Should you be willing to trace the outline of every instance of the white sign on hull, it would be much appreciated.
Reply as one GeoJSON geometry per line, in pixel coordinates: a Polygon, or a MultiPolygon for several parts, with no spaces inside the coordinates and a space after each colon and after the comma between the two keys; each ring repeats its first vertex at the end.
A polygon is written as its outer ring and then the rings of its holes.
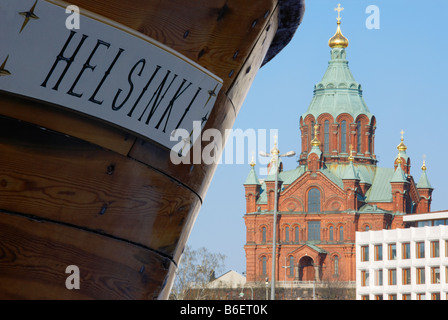
{"type": "MultiPolygon", "coordinates": [[[[15,0],[2,3],[0,10],[0,90],[50,103],[74,110],[119,126],[156,142],[170,149],[179,142],[172,139],[174,129],[182,129],[193,132],[193,121],[201,121],[203,127],[209,116],[215,103],[216,97],[222,85],[222,80],[182,55],[150,38],[131,29],[81,9],[80,28],[69,30],[66,26],[67,15],[63,3],[55,0],[15,0]]],[[[194,140],[183,149],[183,154],[187,153],[194,140]]]]}

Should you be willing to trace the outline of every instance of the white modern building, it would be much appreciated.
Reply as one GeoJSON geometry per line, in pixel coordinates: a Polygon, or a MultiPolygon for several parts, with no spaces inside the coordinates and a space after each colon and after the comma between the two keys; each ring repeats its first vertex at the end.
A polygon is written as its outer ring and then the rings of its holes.
{"type": "Polygon", "coordinates": [[[403,220],[410,227],[403,229],[356,232],[356,296],[358,300],[448,300],[448,211],[429,213],[404,215],[403,220]]]}

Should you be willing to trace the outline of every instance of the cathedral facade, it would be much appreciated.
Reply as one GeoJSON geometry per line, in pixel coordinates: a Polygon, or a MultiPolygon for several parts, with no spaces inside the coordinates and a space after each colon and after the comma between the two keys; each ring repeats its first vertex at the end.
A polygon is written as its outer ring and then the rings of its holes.
{"type": "Polygon", "coordinates": [[[376,118],[370,112],[363,98],[361,85],[356,82],[349,68],[345,53],[349,42],[342,34],[338,17],[337,31],[329,41],[331,56],[327,69],[321,81],[315,85],[313,98],[307,110],[300,118],[301,146],[297,168],[284,171],[276,145],[271,152],[272,159],[268,167],[268,175],[264,180],[257,177],[254,163],[244,184],[246,201],[246,213],[244,217],[246,228],[246,274],[248,282],[262,282],[274,276],[276,281],[355,281],[355,232],[359,231],[404,228],[403,214],[430,212],[432,188],[426,175],[426,167],[423,162],[421,177],[416,182],[410,172],[411,161],[407,154],[402,132],[401,141],[397,147],[397,157],[390,160],[390,168],[378,167],[375,152],[375,140],[376,118]],[[275,275],[272,275],[272,260],[275,194],[278,189],[276,232],[275,275]],[[277,188],[275,188],[275,170],[277,170],[277,188]]]}

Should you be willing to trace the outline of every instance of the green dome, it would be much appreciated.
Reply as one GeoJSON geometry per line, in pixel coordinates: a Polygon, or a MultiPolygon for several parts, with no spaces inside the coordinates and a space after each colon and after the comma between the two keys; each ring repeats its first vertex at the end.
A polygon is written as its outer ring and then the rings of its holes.
{"type": "Polygon", "coordinates": [[[313,98],[305,114],[302,115],[303,119],[310,114],[316,119],[322,114],[327,113],[331,114],[335,121],[337,116],[343,113],[350,114],[354,120],[361,114],[366,115],[370,120],[372,116],[362,96],[362,89],[360,84],[356,82],[348,66],[348,62],[346,59],[346,50],[343,48],[333,48],[331,51],[331,59],[329,62],[328,67],[321,81],[315,85],[313,98]]]}

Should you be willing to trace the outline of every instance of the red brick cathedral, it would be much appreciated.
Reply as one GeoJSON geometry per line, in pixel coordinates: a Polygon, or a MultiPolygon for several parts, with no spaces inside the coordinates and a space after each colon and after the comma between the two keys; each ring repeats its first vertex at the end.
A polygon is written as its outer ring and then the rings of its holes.
{"type": "Polygon", "coordinates": [[[417,184],[410,172],[411,162],[407,154],[402,134],[396,158],[390,160],[391,169],[378,167],[374,147],[376,120],[369,110],[363,98],[361,85],[357,83],[349,69],[346,57],[347,39],[342,35],[338,18],[337,32],[328,42],[331,49],[331,59],[322,80],[314,86],[314,95],[307,111],[300,117],[301,149],[297,167],[292,170],[284,171],[276,145],[271,151],[271,162],[268,166],[268,176],[263,180],[257,178],[254,162],[244,185],[247,206],[244,218],[246,226],[246,273],[248,282],[271,280],[273,220],[275,197],[275,171],[278,167],[278,208],[276,238],[275,281],[355,281],[355,231],[391,229],[404,227],[402,216],[409,213],[422,213],[430,211],[432,188],[426,176],[426,167],[423,163],[421,176],[417,184]]]}

